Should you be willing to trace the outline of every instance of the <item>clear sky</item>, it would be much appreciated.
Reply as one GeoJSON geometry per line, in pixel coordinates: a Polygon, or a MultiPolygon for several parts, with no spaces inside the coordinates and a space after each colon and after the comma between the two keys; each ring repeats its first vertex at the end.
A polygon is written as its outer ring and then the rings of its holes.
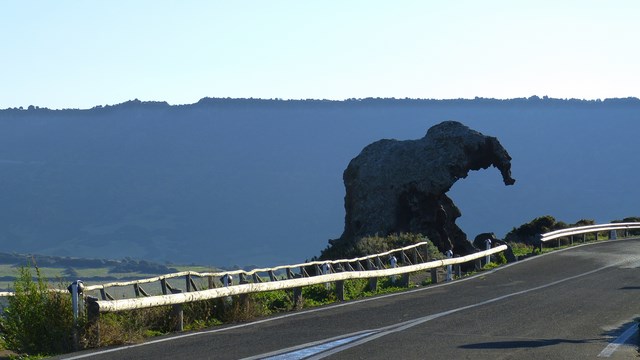
{"type": "Polygon", "coordinates": [[[373,97],[420,98],[527,97],[532,95],[568,98],[640,97],[640,0],[437,1],[263,0],[257,1],[143,1],[50,1],[6,0],[0,2],[0,109],[31,105],[54,108],[88,108],[98,105],[114,104],[137,98],[144,101],[166,101],[171,104],[191,104],[204,97],[244,97],[298,99],[312,98],[335,99],[373,97]]]}

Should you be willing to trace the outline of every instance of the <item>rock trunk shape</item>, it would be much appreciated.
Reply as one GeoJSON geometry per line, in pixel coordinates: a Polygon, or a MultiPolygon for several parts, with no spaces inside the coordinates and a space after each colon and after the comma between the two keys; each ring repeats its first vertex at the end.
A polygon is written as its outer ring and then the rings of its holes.
{"type": "Polygon", "coordinates": [[[354,255],[354,245],[363,237],[374,235],[385,236],[389,234],[407,232],[425,234],[443,252],[453,248],[454,253],[462,255],[476,251],[462,230],[456,226],[455,221],[462,214],[446,194],[456,181],[467,176],[469,171],[483,169],[493,166],[500,170],[505,185],[512,185],[516,181],[510,176],[511,157],[495,137],[486,136],[458,122],[446,121],[432,127],[422,139],[402,141],[383,139],[366,146],[358,156],[351,160],[343,175],[346,190],[345,203],[345,227],[341,238],[329,241],[330,246],[322,252],[321,258],[331,258],[354,255]]]}

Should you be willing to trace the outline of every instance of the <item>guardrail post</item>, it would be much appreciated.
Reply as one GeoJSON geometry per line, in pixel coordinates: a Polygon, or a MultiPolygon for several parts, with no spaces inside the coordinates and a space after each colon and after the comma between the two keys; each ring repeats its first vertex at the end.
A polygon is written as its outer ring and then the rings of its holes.
{"type": "Polygon", "coordinates": [[[91,296],[87,296],[87,307],[88,325],[87,323],[89,345],[92,347],[98,347],[100,344],[100,330],[99,321],[100,317],[99,306],[97,302],[97,298],[91,296]]]}
{"type": "MultiPolygon", "coordinates": [[[[446,281],[452,281],[452,265],[447,265],[447,274],[446,281]]],[[[448,250],[447,252],[446,250],[446,255],[449,259],[453,257],[453,253],[452,250],[448,250]]]]}
{"type": "MultiPolygon", "coordinates": [[[[490,239],[486,239],[485,241],[486,247],[485,245],[486,250],[490,250],[491,248],[492,243],[490,239]]],[[[487,265],[489,264],[491,260],[490,259],[490,255],[487,255],[485,258],[485,265],[487,265]]]]}
{"type": "MultiPolygon", "coordinates": [[[[369,279],[369,288],[371,292],[377,292],[378,279],[377,277],[373,277],[369,279]]],[[[367,266],[368,270],[375,270],[376,268],[372,261],[369,258],[367,261],[367,266]]]]}
{"type": "MultiPolygon", "coordinates": [[[[397,259],[392,253],[389,258],[390,266],[392,268],[396,268],[397,266],[397,259]]],[[[391,283],[395,283],[397,278],[394,274],[390,277],[391,283]]]]}
{"type": "Polygon", "coordinates": [[[79,295],[82,291],[82,281],[80,280],[76,280],[70,285],[68,289],[71,293],[72,299],[72,305],[74,321],[74,326],[78,324],[77,323],[79,312],[79,295]]]}
{"type": "MultiPolygon", "coordinates": [[[[184,317],[183,308],[182,304],[176,304],[172,306],[173,308],[173,316],[176,322],[176,326],[175,330],[180,332],[184,330],[184,317]]],[[[173,292],[171,293],[181,293],[184,292],[180,289],[175,289],[171,291],[173,292]]]]}
{"type": "Polygon", "coordinates": [[[304,304],[304,300],[302,294],[302,287],[295,287],[297,288],[293,288],[293,303],[294,309],[298,310],[302,309],[304,304]]]}
{"type": "MultiPolygon", "coordinates": [[[[321,275],[325,275],[330,273],[330,268],[328,263],[324,263],[322,266],[321,271],[321,275]]],[[[330,285],[327,281],[327,283],[325,283],[325,289],[328,290],[330,289],[330,285]]]]}
{"type": "Polygon", "coordinates": [[[595,241],[598,241],[598,232],[595,232],[595,241]]]}
{"type": "Polygon", "coordinates": [[[74,350],[78,350],[79,345],[78,328],[78,324],[79,310],[81,306],[81,300],[79,295],[83,293],[84,286],[82,280],[75,280],[67,289],[70,291],[72,299],[72,310],[74,319],[74,323],[72,333],[73,342],[74,350]]]}
{"type": "Polygon", "coordinates": [[[406,287],[408,288],[410,284],[410,274],[408,273],[404,273],[402,276],[401,280],[399,285],[402,287],[406,287]]]}
{"type": "Polygon", "coordinates": [[[430,269],[431,278],[431,282],[432,284],[436,284],[439,282],[437,268],[434,268],[430,269]]]}
{"type": "Polygon", "coordinates": [[[168,293],[168,289],[167,282],[166,278],[162,278],[161,281],[161,288],[163,295],[167,295],[168,293]]]}
{"type": "Polygon", "coordinates": [[[344,280],[340,280],[335,282],[336,286],[336,297],[338,301],[343,301],[345,300],[344,295],[344,280]]]}
{"type": "MultiPolygon", "coordinates": [[[[242,294],[239,296],[240,306],[244,310],[248,309],[249,303],[249,294],[242,294]]],[[[239,284],[246,284],[250,282],[246,279],[246,274],[242,273],[240,273],[239,278],[240,276],[239,284]]]]}
{"type": "Polygon", "coordinates": [[[616,240],[617,238],[617,230],[610,230],[609,237],[610,240],[616,240]]]}
{"type": "Polygon", "coordinates": [[[230,274],[226,274],[221,277],[222,286],[227,287],[231,285],[233,280],[231,275],[230,274]]]}
{"type": "MultiPolygon", "coordinates": [[[[292,289],[293,297],[293,308],[296,310],[302,309],[303,306],[302,289],[301,287],[297,287],[292,289]]],[[[297,277],[296,276],[292,270],[291,268],[286,268],[286,275],[288,279],[292,279],[297,277]]],[[[304,276],[303,275],[302,268],[301,266],[301,270],[300,277],[304,276]]]]}

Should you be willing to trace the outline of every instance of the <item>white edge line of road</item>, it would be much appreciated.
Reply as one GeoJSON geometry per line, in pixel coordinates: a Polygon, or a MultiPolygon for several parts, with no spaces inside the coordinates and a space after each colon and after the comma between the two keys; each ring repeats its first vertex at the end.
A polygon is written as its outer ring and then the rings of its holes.
{"type": "MultiPolygon", "coordinates": [[[[469,280],[482,276],[486,276],[509,267],[544,256],[578,248],[602,243],[595,242],[578,245],[531,257],[484,272],[453,281],[419,288],[396,293],[387,294],[373,297],[336,304],[326,306],[287,314],[268,318],[252,322],[240,324],[222,328],[204,331],[190,333],[153,340],[137,344],[123,346],[114,348],[67,357],[61,357],[61,359],[72,360],[80,359],[108,353],[121,351],[133,348],[171,341],[194,336],[203,335],[232,330],[292,317],[328,310],[341,307],[355,305],[361,303],[423,291],[427,291],[444,286],[447,286],[469,280]]],[[[607,240],[610,241],[623,241],[632,240],[638,238],[626,238],[628,239],[607,240]]],[[[319,342],[326,342],[325,340],[319,342]]]]}

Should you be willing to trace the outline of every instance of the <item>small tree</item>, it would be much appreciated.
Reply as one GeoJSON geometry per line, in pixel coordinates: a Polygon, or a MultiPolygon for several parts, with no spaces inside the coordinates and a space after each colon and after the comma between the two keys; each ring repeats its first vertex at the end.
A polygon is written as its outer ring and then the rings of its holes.
{"type": "Polygon", "coordinates": [[[52,355],[71,351],[73,347],[72,331],[74,326],[70,295],[50,291],[46,281],[37,267],[35,280],[30,266],[20,267],[19,275],[14,283],[15,295],[8,299],[8,305],[4,310],[4,314],[0,320],[4,334],[7,348],[16,352],[33,355],[52,355]]]}

